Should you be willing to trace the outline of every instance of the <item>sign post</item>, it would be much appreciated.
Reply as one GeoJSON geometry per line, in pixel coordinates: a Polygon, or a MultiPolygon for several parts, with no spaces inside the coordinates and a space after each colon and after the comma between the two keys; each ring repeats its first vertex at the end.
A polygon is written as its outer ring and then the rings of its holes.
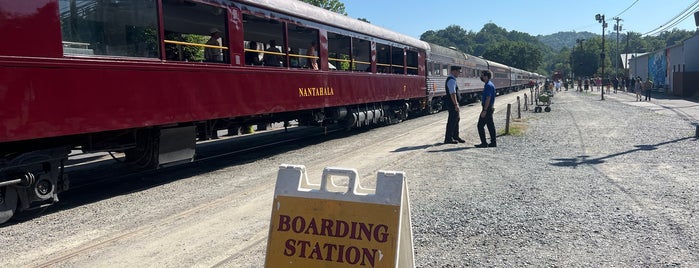
{"type": "Polygon", "coordinates": [[[304,166],[292,165],[281,165],[278,174],[273,203],[265,267],[414,267],[414,260],[407,183],[403,172],[379,171],[377,176],[376,189],[363,188],[359,183],[356,170],[330,167],[323,170],[321,184],[311,184],[308,180],[304,166]],[[348,187],[342,187],[335,184],[333,177],[348,177],[348,187]]]}

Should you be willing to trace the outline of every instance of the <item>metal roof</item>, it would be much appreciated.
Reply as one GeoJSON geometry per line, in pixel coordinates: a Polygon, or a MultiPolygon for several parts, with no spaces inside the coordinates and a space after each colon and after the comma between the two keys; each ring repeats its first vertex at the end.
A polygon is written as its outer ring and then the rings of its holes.
{"type": "Polygon", "coordinates": [[[420,49],[429,50],[427,43],[418,39],[402,34],[368,23],[314,6],[301,1],[291,0],[239,0],[238,2],[286,14],[348,30],[407,45],[420,49]]]}

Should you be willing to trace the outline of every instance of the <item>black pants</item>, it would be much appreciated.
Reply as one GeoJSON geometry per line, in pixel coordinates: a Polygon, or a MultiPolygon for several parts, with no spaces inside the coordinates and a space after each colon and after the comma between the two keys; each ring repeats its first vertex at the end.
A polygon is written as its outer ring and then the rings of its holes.
{"type": "Polygon", "coordinates": [[[645,99],[646,101],[650,101],[651,99],[651,89],[646,89],[645,94],[645,99]]]}
{"type": "Polygon", "coordinates": [[[448,119],[446,127],[445,136],[445,142],[449,142],[455,140],[453,139],[459,138],[459,125],[460,117],[459,112],[458,112],[452,107],[448,107],[448,119]]]}
{"type": "Polygon", "coordinates": [[[480,117],[477,124],[477,128],[480,139],[482,144],[487,144],[486,139],[484,126],[487,126],[488,130],[491,140],[491,144],[496,144],[496,133],[493,118],[494,109],[488,109],[486,113],[485,117],[480,117]]]}

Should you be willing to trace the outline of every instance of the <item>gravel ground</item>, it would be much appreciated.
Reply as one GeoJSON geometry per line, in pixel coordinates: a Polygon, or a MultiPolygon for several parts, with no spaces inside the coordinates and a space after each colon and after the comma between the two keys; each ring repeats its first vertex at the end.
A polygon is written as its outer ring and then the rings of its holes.
{"type": "MultiPolygon", "coordinates": [[[[624,266],[699,266],[699,192],[697,157],[699,148],[691,121],[699,118],[699,113],[681,112],[699,105],[687,102],[672,107],[670,102],[635,102],[630,94],[607,95],[608,101],[599,101],[599,95],[568,91],[554,96],[551,113],[524,112],[516,126],[524,130],[522,135],[499,137],[498,148],[473,148],[478,141],[475,125],[479,107],[472,105],[461,107],[461,131],[467,145],[441,145],[447,113],[421,117],[391,126],[365,130],[324,140],[289,146],[255,156],[241,155],[169,169],[124,181],[114,182],[64,194],[60,203],[41,217],[0,227],[0,267],[263,267],[273,191],[278,166],[285,163],[306,165],[310,179],[318,182],[322,168],[330,166],[355,168],[359,171],[363,187],[372,187],[377,169],[406,171],[410,194],[416,267],[550,266],[597,267],[624,266]]],[[[497,98],[495,118],[498,130],[504,127],[505,103],[514,103],[515,93],[497,98]]]]}
{"type": "Polygon", "coordinates": [[[514,266],[582,266],[586,267],[635,266],[670,266],[699,267],[699,188],[697,159],[699,147],[691,123],[676,116],[661,115],[647,108],[648,103],[635,102],[629,97],[617,95],[600,102],[598,94],[570,92],[558,93],[554,98],[550,113],[525,113],[525,134],[521,136],[504,136],[499,139],[497,148],[478,149],[473,147],[457,151],[430,150],[419,159],[419,165],[406,165],[404,169],[410,176],[410,182],[416,261],[419,267],[514,266]]]}

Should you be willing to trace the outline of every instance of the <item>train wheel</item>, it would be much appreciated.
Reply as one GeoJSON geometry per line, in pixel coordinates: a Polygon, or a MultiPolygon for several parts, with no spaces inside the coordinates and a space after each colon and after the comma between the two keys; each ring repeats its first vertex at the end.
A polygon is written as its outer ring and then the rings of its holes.
{"type": "Polygon", "coordinates": [[[13,216],[16,209],[18,200],[16,190],[14,187],[2,187],[0,190],[0,224],[7,222],[13,216]]]}

